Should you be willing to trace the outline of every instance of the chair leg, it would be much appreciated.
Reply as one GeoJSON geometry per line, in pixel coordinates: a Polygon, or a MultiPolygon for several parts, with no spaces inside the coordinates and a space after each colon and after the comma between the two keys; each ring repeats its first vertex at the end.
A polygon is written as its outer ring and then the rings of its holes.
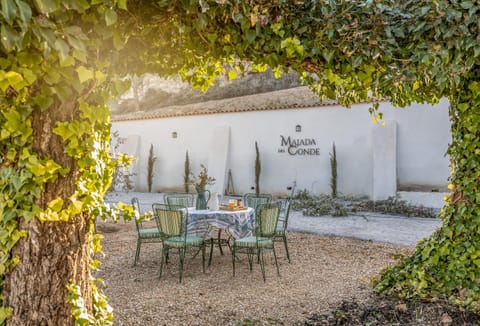
{"type": "Polygon", "coordinates": [[[136,252],[134,262],[134,266],[136,266],[139,258],[141,243],[140,239],[138,237],[137,241],[136,252]]]}
{"type": "Polygon", "coordinates": [[[202,246],[202,268],[204,274],[205,272],[205,259],[206,247],[205,242],[202,246]]]}
{"type": "Polygon", "coordinates": [[[266,281],[265,270],[264,261],[263,250],[260,250],[258,254],[260,262],[260,265],[261,269],[264,282],[266,281]]]}
{"type": "Polygon", "coordinates": [[[231,236],[227,239],[226,245],[227,243],[227,245],[228,246],[230,253],[232,249],[230,244],[230,240],[231,236]]]}
{"type": "Polygon", "coordinates": [[[283,234],[283,240],[284,244],[287,257],[289,263],[291,263],[290,257],[288,249],[288,246],[286,234],[283,234]]]}
{"type": "Polygon", "coordinates": [[[162,254],[160,266],[159,278],[161,278],[161,276],[162,276],[164,261],[166,265],[166,263],[168,248],[165,247],[165,245],[162,249],[162,254]]]}
{"type": "Polygon", "coordinates": [[[273,251],[275,263],[277,271],[278,276],[280,276],[279,268],[278,264],[277,257],[274,245],[272,248],[273,248],[273,251]]]}
{"type": "Polygon", "coordinates": [[[246,249],[248,250],[247,253],[248,260],[250,272],[251,271],[253,270],[253,253],[249,250],[251,249],[246,249]]]}
{"type": "Polygon", "coordinates": [[[169,260],[169,252],[170,248],[167,247],[166,256],[165,264],[167,265],[169,260]]]}
{"type": "Polygon", "coordinates": [[[222,254],[220,255],[224,255],[221,243],[221,231],[223,230],[219,229],[218,232],[218,237],[217,239],[220,253],[222,254]]]}
{"type": "Polygon", "coordinates": [[[180,264],[179,269],[179,283],[183,282],[182,281],[183,273],[184,264],[185,254],[185,248],[180,248],[179,251],[179,258],[180,264]]]}
{"type": "Polygon", "coordinates": [[[233,245],[232,252],[232,259],[233,273],[233,277],[235,277],[235,245],[233,245]]]}
{"type": "Polygon", "coordinates": [[[209,257],[208,266],[211,266],[212,259],[213,253],[214,244],[214,240],[212,237],[210,240],[210,253],[209,257]]]}

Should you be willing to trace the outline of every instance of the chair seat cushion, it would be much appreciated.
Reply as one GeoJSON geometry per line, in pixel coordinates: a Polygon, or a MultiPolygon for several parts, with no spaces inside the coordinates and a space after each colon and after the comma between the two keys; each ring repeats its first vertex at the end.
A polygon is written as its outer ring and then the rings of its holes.
{"type": "Polygon", "coordinates": [[[158,229],[156,228],[151,228],[147,229],[142,229],[138,230],[139,236],[142,238],[153,238],[160,237],[160,234],[158,229]]]}
{"type": "Polygon", "coordinates": [[[204,242],[204,238],[200,237],[192,236],[187,236],[185,240],[185,237],[178,236],[176,237],[171,237],[165,240],[165,244],[171,247],[182,247],[186,244],[188,246],[198,246],[203,244],[204,242]]]}
{"type": "MultiPolygon", "coordinates": [[[[235,240],[234,245],[238,247],[256,247],[257,245],[257,238],[254,236],[249,236],[251,237],[246,237],[241,239],[235,240]]],[[[260,237],[258,239],[258,246],[261,247],[270,247],[274,244],[273,243],[272,239],[268,238],[260,237]]]]}

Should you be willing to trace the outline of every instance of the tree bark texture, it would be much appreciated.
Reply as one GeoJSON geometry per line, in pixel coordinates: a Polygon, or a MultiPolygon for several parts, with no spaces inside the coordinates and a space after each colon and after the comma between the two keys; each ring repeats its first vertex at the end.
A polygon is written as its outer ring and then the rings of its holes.
{"type": "MultiPolygon", "coordinates": [[[[20,259],[19,263],[11,272],[6,274],[5,285],[5,305],[13,308],[13,317],[7,320],[7,325],[73,325],[74,321],[70,312],[71,307],[66,301],[68,293],[66,286],[71,280],[80,287],[88,311],[92,310],[89,259],[89,238],[90,218],[86,214],[72,217],[68,222],[41,222],[37,218],[27,222],[23,219],[19,224],[20,229],[28,230],[28,236],[20,241],[12,251],[13,256],[18,255],[20,259]]],[[[52,132],[58,121],[70,121],[77,118],[75,101],[71,101],[62,105],[55,105],[44,112],[37,111],[33,113],[32,124],[34,132],[33,137],[33,149],[42,157],[49,157],[64,167],[70,168],[70,172],[65,177],[60,177],[54,182],[47,184],[37,204],[44,209],[48,202],[58,197],[67,198],[73,194],[75,190],[76,172],[75,161],[64,153],[64,141],[52,132]]]]}

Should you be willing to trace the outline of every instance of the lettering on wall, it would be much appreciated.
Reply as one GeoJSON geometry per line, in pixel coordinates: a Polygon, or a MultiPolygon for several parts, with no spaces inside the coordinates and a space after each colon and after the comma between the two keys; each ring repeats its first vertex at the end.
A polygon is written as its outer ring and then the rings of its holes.
{"type": "Polygon", "coordinates": [[[278,150],[279,153],[287,153],[292,156],[316,156],[320,155],[320,148],[317,147],[317,143],[315,139],[311,138],[293,138],[289,136],[280,135],[280,147],[278,150]]]}

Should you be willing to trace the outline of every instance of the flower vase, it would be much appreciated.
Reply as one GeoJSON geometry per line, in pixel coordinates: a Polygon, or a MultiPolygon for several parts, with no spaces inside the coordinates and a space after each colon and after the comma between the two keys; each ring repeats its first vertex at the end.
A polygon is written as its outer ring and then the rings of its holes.
{"type": "Polygon", "coordinates": [[[210,198],[210,192],[209,190],[197,188],[196,190],[197,192],[196,209],[199,210],[206,210],[207,208],[207,204],[210,198]]]}

